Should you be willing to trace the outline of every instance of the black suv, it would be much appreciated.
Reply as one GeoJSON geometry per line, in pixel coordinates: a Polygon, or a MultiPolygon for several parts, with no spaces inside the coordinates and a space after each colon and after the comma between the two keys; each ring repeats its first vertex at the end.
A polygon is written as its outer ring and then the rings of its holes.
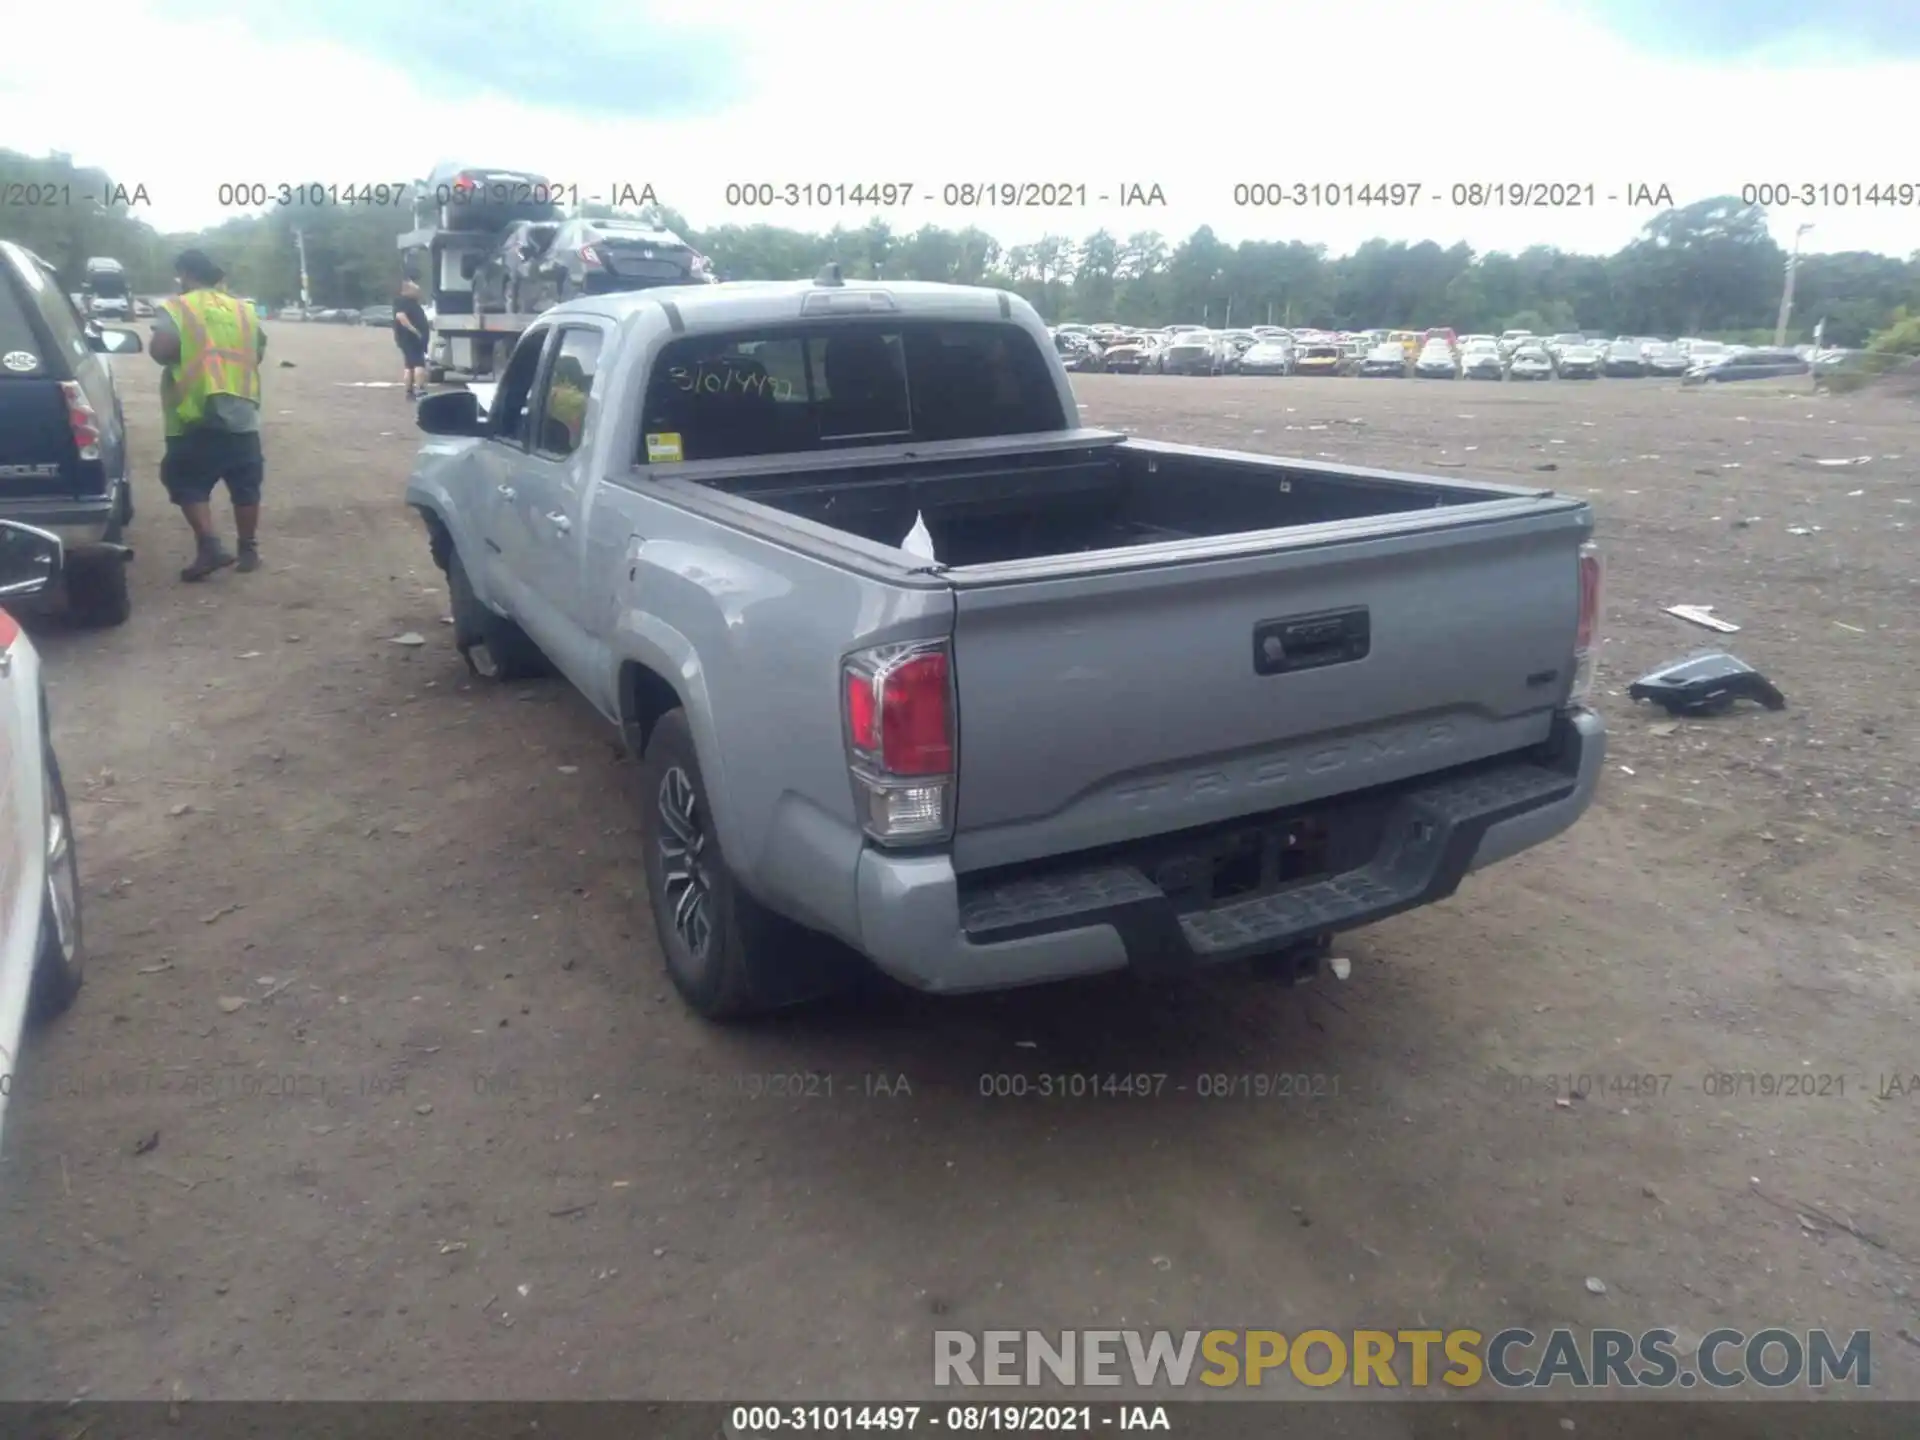
{"type": "Polygon", "coordinates": [[[19,245],[0,239],[0,520],[16,520],[56,534],[66,547],[65,578],[70,615],[80,625],[109,626],[125,622],[131,609],[127,562],[132,553],[120,542],[133,517],[126,430],[119,397],[105,354],[140,352],[141,338],[131,330],[105,329],[82,318],[50,265],[19,245]]]}

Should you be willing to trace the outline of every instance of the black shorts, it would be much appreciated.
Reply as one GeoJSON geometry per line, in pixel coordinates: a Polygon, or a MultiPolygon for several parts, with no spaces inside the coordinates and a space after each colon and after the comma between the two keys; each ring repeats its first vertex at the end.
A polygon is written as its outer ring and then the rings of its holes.
{"type": "Polygon", "coordinates": [[[261,437],[258,432],[237,433],[201,426],[167,438],[161,465],[161,479],[171,501],[177,505],[208,502],[217,483],[224,480],[233,505],[259,505],[264,471],[261,437]]]}
{"type": "Polygon", "coordinates": [[[397,338],[396,342],[402,354],[406,368],[414,369],[425,368],[427,364],[427,355],[426,344],[416,336],[408,335],[403,338],[397,338]]]}

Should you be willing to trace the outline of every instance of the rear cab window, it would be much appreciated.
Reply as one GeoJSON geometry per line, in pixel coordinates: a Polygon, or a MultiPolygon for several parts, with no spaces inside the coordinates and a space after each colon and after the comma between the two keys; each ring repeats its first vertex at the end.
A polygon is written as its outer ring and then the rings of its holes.
{"type": "Polygon", "coordinates": [[[854,446],[968,439],[1063,430],[1068,427],[1049,360],[1024,329],[1007,323],[859,319],[690,336],[670,342],[653,362],[645,398],[637,463],[730,459],[854,446]]]}

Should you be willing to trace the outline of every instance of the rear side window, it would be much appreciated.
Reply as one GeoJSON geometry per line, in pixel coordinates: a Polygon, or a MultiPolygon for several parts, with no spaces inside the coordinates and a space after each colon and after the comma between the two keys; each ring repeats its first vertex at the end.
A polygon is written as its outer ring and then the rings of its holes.
{"type": "Polygon", "coordinates": [[[44,377],[49,369],[46,345],[30,319],[28,309],[31,291],[23,275],[23,263],[9,247],[0,251],[0,380],[12,377],[44,377]]]}
{"type": "Polygon", "coordinates": [[[1066,424],[1048,359],[1023,329],[1008,324],[863,320],[683,338],[667,344],[651,368],[638,461],[729,459],[857,445],[977,438],[1064,429],[1066,424]]]}

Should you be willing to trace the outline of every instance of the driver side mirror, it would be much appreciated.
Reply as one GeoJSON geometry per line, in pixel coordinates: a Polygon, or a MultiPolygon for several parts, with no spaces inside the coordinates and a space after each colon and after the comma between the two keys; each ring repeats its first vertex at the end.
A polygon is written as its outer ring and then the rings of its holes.
{"type": "Polygon", "coordinates": [[[64,563],[64,546],[58,536],[48,531],[14,521],[0,521],[0,598],[22,597],[37,594],[48,589],[58,577],[64,563]]]}
{"type": "Polygon", "coordinates": [[[417,403],[416,417],[419,428],[427,434],[456,437],[478,437],[486,432],[478,397],[471,391],[462,389],[431,395],[417,403]]]}
{"type": "Polygon", "coordinates": [[[128,329],[108,328],[96,328],[88,333],[87,338],[90,349],[98,353],[119,354],[140,353],[144,347],[137,332],[128,329]]]}

